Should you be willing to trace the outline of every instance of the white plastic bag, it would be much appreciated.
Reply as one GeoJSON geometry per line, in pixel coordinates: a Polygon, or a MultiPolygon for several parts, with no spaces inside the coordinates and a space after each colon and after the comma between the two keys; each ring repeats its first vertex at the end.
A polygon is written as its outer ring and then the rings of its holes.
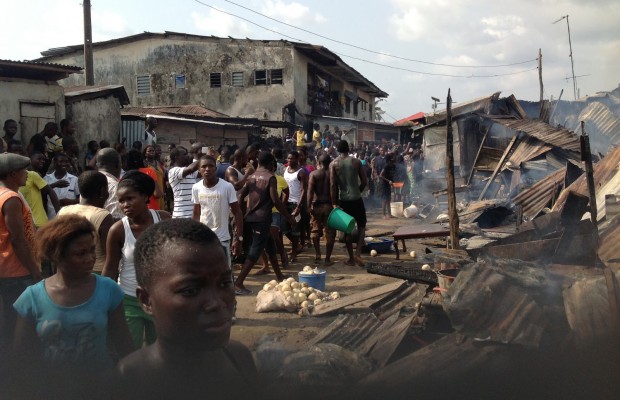
{"type": "Polygon", "coordinates": [[[261,290],[257,295],[256,302],[256,306],[255,311],[259,313],[274,311],[279,311],[283,310],[291,312],[295,312],[297,310],[297,306],[293,303],[289,303],[282,292],[275,290],[268,290],[270,291],[261,290]]]}

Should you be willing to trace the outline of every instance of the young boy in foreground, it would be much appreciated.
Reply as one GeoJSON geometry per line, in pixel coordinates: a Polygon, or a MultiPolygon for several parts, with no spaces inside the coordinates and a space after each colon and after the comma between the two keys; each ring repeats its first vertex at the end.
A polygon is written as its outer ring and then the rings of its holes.
{"type": "Polygon", "coordinates": [[[156,342],[139,350],[120,361],[112,391],[121,390],[120,397],[136,399],[175,398],[244,398],[253,393],[256,376],[256,371],[251,353],[244,345],[229,340],[235,301],[234,289],[227,257],[215,233],[203,224],[187,219],[172,219],[150,226],[138,239],[135,250],[135,264],[138,283],[137,298],[145,312],[153,316],[157,335],[156,342]]]}

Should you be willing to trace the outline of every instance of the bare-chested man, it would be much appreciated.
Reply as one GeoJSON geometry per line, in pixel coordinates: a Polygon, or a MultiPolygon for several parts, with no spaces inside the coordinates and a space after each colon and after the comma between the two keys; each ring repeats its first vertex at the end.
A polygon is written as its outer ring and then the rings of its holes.
{"type": "Polygon", "coordinates": [[[349,146],[347,140],[341,140],[338,144],[337,149],[340,154],[330,165],[331,192],[332,204],[333,208],[339,207],[345,212],[350,215],[356,220],[358,233],[358,240],[355,257],[353,254],[352,235],[345,235],[346,246],[349,258],[344,264],[351,266],[356,264],[361,267],[365,266],[364,262],[361,258],[361,252],[364,244],[365,228],[367,220],[363,201],[361,197],[361,193],[367,185],[367,178],[361,164],[360,160],[349,156],[349,146]]]}
{"type": "Polygon", "coordinates": [[[324,263],[326,267],[334,264],[331,260],[331,255],[334,247],[336,231],[327,227],[327,220],[333,208],[330,194],[331,186],[329,172],[329,167],[331,160],[330,155],[324,154],[319,157],[318,169],[311,173],[309,178],[308,201],[308,207],[310,211],[311,237],[315,250],[315,263],[320,263],[321,259],[320,240],[323,235],[323,231],[325,231],[326,243],[326,257],[324,263]]]}

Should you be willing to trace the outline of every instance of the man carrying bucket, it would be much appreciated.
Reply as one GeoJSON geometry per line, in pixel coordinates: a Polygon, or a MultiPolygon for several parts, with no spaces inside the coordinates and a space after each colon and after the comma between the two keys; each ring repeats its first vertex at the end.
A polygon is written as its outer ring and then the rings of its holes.
{"type": "Polygon", "coordinates": [[[308,209],[310,210],[311,224],[311,236],[315,251],[315,265],[321,262],[320,240],[325,230],[326,244],[326,257],[324,263],[325,266],[330,266],[334,264],[331,260],[331,256],[335,242],[335,230],[327,226],[327,222],[329,215],[332,210],[330,193],[331,187],[329,173],[329,166],[332,158],[327,154],[322,154],[319,158],[318,169],[310,173],[308,193],[308,209]]]}
{"type": "Polygon", "coordinates": [[[344,264],[350,266],[357,265],[361,267],[366,266],[361,257],[361,252],[364,245],[365,229],[367,220],[364,205],[361,194],[367,184],[367,178],[362,166],[360,160],[349,156],[349,145],[347,141],[343,140],[338,143],[337,149],[340,154],[330,165],[331,194],[332,208],[340,208],[355,219],[358,231],[358,240],[355,257],[353,253],[352,242],[352,235],[345,232],[345,238],[346,246],[349,258],[344,264]]]}

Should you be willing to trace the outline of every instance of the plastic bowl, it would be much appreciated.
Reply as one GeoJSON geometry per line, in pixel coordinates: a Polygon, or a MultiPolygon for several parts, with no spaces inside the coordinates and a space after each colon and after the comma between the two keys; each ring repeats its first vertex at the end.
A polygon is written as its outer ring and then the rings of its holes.
{"type": "Polygon", "coordinates": [[[369,251],[375,250],[379,253],[386,253],[390,251],[394,243],[394,240],[386,238],[374,238],[373,242],[366,242],[366,249],[369,251]]]}

